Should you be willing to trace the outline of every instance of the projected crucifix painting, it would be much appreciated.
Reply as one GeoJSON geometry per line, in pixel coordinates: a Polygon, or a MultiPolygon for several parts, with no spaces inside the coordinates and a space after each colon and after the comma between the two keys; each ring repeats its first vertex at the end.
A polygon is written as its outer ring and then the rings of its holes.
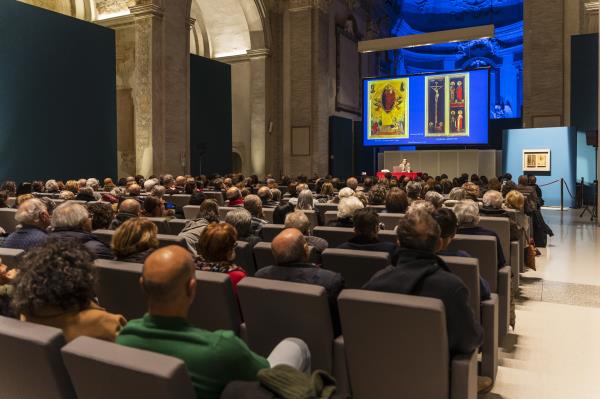
{"type": "Polygon", "coordinates": [[[435,136],[456,137],[469,135],[468,124],[468,78],[468,74],[452,74],[441,76],[430,76],[426,77],[425,88],[425,105],[426,109],[425,116],[426,136],[435,137],[435,136]]]}

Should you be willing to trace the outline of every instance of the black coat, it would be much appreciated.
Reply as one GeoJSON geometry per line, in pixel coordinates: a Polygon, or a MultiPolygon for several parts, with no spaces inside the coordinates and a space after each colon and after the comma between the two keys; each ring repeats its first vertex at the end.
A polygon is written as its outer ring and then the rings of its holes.
{"type": "Polygon", "coordinates": [[[458,354],[469,354],[483,343],[483,329],[476,320],[469,303],[469,291],[460,278],[453,274],[442,260],[431,252],[408,249],[399,249],[397,266],[390,266],[378,272],[364,285],[363,289],[428,297],[441,299],[445,307],[448,338],[448,344],[451,356],[458,354]]]}
{"type": "Polygon", "coordinates": [[[96,258],[109,259],[113,259],[113,255],[109,247],[99,240],[92,234],[81,230],[55,230],[54,232],[50,233],[49,238],[53,238],[62,240],[66,239],[71,240],[75,240],[79,242],[89,250],[96,258]]]}

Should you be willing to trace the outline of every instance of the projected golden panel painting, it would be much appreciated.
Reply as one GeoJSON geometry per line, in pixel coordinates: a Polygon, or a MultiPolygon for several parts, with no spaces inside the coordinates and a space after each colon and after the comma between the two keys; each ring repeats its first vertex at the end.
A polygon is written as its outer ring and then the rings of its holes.
{"type": "Polygon", "coordinates": [[[371,81],[368,86],[369,95],[368,100],[368,115],[370,124],[369,135],[368,139],[395,139],[408,138],[408,111],[409,83],[408,78],[403,78],[399,79],[371,81]]]}

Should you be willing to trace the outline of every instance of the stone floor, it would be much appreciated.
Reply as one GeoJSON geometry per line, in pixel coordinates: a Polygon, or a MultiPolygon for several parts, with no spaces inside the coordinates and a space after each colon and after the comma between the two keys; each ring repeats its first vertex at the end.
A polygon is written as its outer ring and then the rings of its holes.
{"type": "Polygon", "coordinates": [[[537,257],[537,270],[522,274],[521,295],[516,307],[517,319],[516,329],[500,353],[500,365],[496,385],[490,394],[480,396],[484,399],[517,399],[600,398],[600,309],[600,247],[598,240],[599,228],[586,217],[580,218],[577,210],[544,210],[544,217],[556,235],[550,239],[548,247],[541,250],[543,256],[537,257]]]}

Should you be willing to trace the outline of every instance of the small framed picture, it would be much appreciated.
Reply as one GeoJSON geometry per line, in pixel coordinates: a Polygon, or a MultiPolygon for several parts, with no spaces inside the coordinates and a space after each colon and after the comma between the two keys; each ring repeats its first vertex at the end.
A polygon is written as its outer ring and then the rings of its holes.
{"type": "Polygon", "coordinates": [[[523,172],[551,172],[550,153],[550,149],[523,149],[523,172]]]}

